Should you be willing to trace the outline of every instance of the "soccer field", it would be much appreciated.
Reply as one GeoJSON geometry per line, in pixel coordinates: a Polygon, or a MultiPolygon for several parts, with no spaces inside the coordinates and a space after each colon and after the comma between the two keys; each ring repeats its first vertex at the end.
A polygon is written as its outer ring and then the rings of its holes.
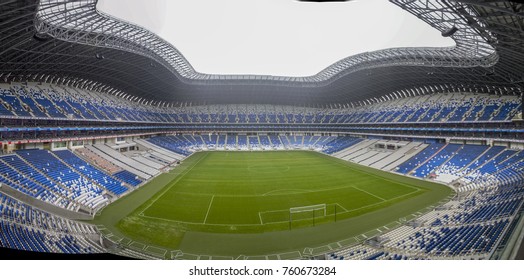
{"type": "MultiPolygon", "coordinates": [[[[102,216],[106,217],[116,212],[115,219],[105,218],[121,233],[134,240],[166,248],[203,253],[227,255],[236,254],[230,248],[238,246],[238,254],[251,251],[249,242],[257,243],[257,239],[249,241],[256,236],[268,238],[272,248],[267,248],[270,253],[278,248],[278,241],[270,237],[286,235],[290,238],[298,238],[313,227],[328,242],[332,233],[323,233],[321,228],[332,229],[350,227],[347,237],[355,232],[365,232],[387,224],[445,198],[451,191],[446,187],[356,165],[315,152],[299,151],[280,151],[276,152],[201,152],[193,155],[168,174],[162,175],[128,197],[122,199],[133,211],[105,209],[102,216]],[[366,215],[371,214],[364,222],[352,223],[346,222],[366,215]],[[224,243],[231,243],[226,250],[219,249],[224,243]],[[235,239],[245,241],[238,243],[235,239]],[[215,246],[216,242],[223,243],[215,246]]],[[[303,238],[302,248],[306,246],[309,238],[303,238]]],[[[253,253],[264,253],[262,248],[257,248],[253,253]]],[[[282,249],[290,249],[288,244],[281,244],[282,249]]],[[[318,238],[314,238],[316,245],[320,244],[318,238]]],[[[115,209],[123,202],[117,201],[115,209]]],[[[342,237],[344,232],[334,235],[342,237]]]]}
{"type": "Polygon", "coordinates": [[[414,186],[385,180],[351,168],[336,161],[313,152],[210,152],[202,155],[196,164],[165,189],[157,199],[151,200],[149,204],[139,215],[143,217],[178,222],[198,224],[235,226],[260,225],[262,230],[270,230],[273,224],[283,223],[288,226],[290,219],[290,208],[325,204],[326,212],[320,210],[295,213],[291,219],[296,221],[312,219],[315,214],[317,222],[334,220],[335,207],[338,217],[346,217],[367,212],[390,203],[422,193],[424,190],[414,186]]]}

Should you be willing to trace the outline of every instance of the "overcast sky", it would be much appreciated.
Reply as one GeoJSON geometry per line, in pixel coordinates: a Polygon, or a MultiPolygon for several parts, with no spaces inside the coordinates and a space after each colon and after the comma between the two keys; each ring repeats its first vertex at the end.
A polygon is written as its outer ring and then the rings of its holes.
{"type": "Polygon", "coordinates": [[[439,32],[407,12],[385,0],[357,0],[350,2],[328,3],[305,3],[292,0],[99,0],[98,9],[104,12],[147,28],[174,45],[186,58],[198,72],[213,74],[258,74],[284,76],[306,76],[313,75],[337,61],[348,56],[364,52],[394,47],[445,47],[455,45],[451,39],[442,37],[439,32]]]}

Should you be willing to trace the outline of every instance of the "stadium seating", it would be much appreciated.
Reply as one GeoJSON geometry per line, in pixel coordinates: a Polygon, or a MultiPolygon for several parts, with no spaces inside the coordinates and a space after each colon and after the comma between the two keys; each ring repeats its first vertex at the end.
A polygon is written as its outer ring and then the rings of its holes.
{"type": "Polygon", "coordinates": [[[121,183],[102,171],[95,168],[86,162],[76,156],[71,152],[66,150],[52,152],[55,155],[65,163],[77,172],[88,178],[99,186],[101,186],[113,193],[119,196],[129,190],[121,183]]]}
{"type": "Polygon", "coordinates": [[[444,144],[438,143],[433,143],[428,146],[420,153],[418,154],[414,157],[397,167],[397,172],[404,174],[408,174],[409,173],[413,170],[418,167],[422,164],[426,162],[431,158],[445,146],[444,144]]]}
{"type": "Polygon", "coordinates": [[[128,100],[118,100],[111,96],[102,95],[96,92],[64,87],[42,85],[40,86],[15,86],[0,88],[0,115],[21,117],[58,118],[144,122],[209,123],[259,124],[267,123],[278,124],[316,124],[383,123],[490,121],[506,121],[512,119],[517,113],[521,102],[519,98],[510,96],[502,98],[484,94],[454,93],[404,98],[357,108],[325,109],[285,106],[245,105],[218,105],[185,107],[168,109],[138,104],[128,100]]]}
{"type": "Polygon", "coordinates": [[[66,165],[60,160],[53,156],[51,152],[43,150],[23,150],[21,151],[17,151],[17,155],[24,159],[28,163],[52,180],[64,186],[62,190],[63,195],[91,208],[98,208],[107,203],[107,198],[104,197],[104,191],[98,186],[88,179],[82,176],[66,165]]]}
{"type": "MultiPolygon", "coordinates": [[[[400,166],[395,172],[409,173],[416,177],[439,180],[447,174],[455,173],[470,183],[463,186],[464,190],[471,191],[466,198],[452,200],[438,209],[417,218],[421,223],[396,229],[385,233],[386,241],[379,247],[373,244],[363,244],[325,255],[329,259],[379,259],[472,258],[481,259],[486,258],[502,240],[511,224],[511,219],[524,204],[524,151],[517,151],[499,146],[489,147],[484,145],[432,143],[400,166]],[[499,187],[490,189],[487,184],[499,187]],[[432,172],[438,176],[431,177],[432,172]]],[[[129,190],[123,185],[135,186],[143,182],[135,175],[111,164],[106,167],[116,172],[111,174],[101,167],[107,165],[88,147],[75,152],[83,157],[101,162],[95,167],[68,150],[59,151],[29,150],[18,151],[14,154],[0,157],[2,182],[49,203],[74,210],[77,203],[96,209],[96,199],[108,192],[118,195],[129,190]]],[[[174,135],[148,138],[147,142],[150,149],[160,146],[179,155],[183,151],[187,156],[202,148],[218,143],[235,149],[244,146],[250,149],[302,148],[321,147],[321,151],[338,155],[346,151],[352,151],[353,158],[375,158],[374,144],[383,143],[375,139],[364,140],[347,136],[269,135],[250,136],[234,135],[174,135]]],[[[55,251],[70,253],[84,253],[94,249],[81,249],[92,243],[73,235],[67,235],[58,239],[54,233],[47,237],[48,232],[4,222],[1,226],[4,231],[1,241],[3,245],[26,250],[55,251]],[[43,240],[61,240],[50,249],[43,240]]],[[[418,146],[400,143],[407,147],[404,152],[418,146]]]]}
{"type": "Polygon", "coordinates": [[[396,170],[400,173],[409,173],[412,169],[415,176],[424,178],[435,169],[439,177],[432,178],[438,180],[441,175],[456,173],[456,177],[468,178],[466,186],[459,187],[458,191],[465,192],[466,196],[457,197],[438,208],[419,217],[412,223],[400,227],[382,235],[380,244],[362,244],[325,255],[329,259],[399,259],[409,259],[430,258],[434,259],[459,258],[487,259],[500,241],[506,238],[503,233],[511,226],[511,219],[524,204],[524,151],[517,151],[498,146],[489,147],[484,145],[432,144],[396,170]],[[395,256],[389,258],[383,256],[395,256]]]}
{"type": "Polygon", "coordinates": [[[346,136],[347,137],[340,137],[328,142],[323,144],[324,148],[323,147],[323,152],[327,154],[331,154],[342,150],[346,148],[356,144],[360,142],[362,139],[350,137],[346,136]]]}
{"type": "Polygon", "coordinates": [[[440,259],[457,258],[487,259],[498,244],[508,237],[502,234],[511,226],[511,219],[523,205],[524,197],[524,181],[521,174],[509,173],[506,181],[493,188],[479,189],[464,197],[453,199],[440,207],[417,218],[413,223],[403,225],[380,236],[380,242],[376,244],[370,243],[357,245],[343,250],[327,254],[325,258],[332,259],[398,259],[399,255],[404,259],[418,259],[423,258],[440,259]],[[383,256],[398,256],[392,258],[384,258],[383,256]]]}
{"type": "Polygon", "coordinates": [[[0,193],[0,246],[8,248],[30,251],[54,253],[75,254],[86,254],[101,253],[105,251],[95,240],[99,240],[99,235],[97,231],[93,226],[76,222],[46,213],[20,202],[15,199],[0,193]]]}
{"type": "Polygon", "coordinates": [[[142,181],[137,176],[130,172],[125,170],[123,170],[113,174],[114,177],[117,178],[123,182],[124,182],[132,186],[136,186],[140,184],[142,181]]]}
{"type": "Polygon", "coordinates": [[[448,144],[437,153],[428,160],[413,171],[413,175],[419,177],[424,178],[431,174],[438,167],[449,159],[458,151],[461,146],[456,144],[448,144]]]}
{"type": "Polygon", "coordinates": [[[295,136],[277,135],[265,135],[253,136],[239,135],[235,136],[231,135],[191,136],[187,135],[178,135],[174,136],[159,136],[150,138],[146,141],[176,153],[187,156],[198,150],[207,149],[226,149],[233,150],[237,149],[244,150],[262,150],[305,149],[314,149],[329,154],[346,148],[359,143],[362,139],[351,137],[313,136],[305,136],[299,135],[295,136]],[[204,139],[198,141],[193,139],[204,139]]]}
{"type": "MultiPolygon", "coordinates": [[[[453,199],[439,208],[418,217],[420,223],[406,224],[383,234],[385,241],[381,244],[361,243],[356,246],[327,254],[327,259],[366,259],[487,258],[504,238],[513,225],[513,219],[524,204],[524,152],[506,147],[471,144],[453,140],[447,143],[429,139],[425,143],[403,139],[384,139],[374,136],[323,136],[298,130],[258,134],[251,132],[257,125],[274,124],[289,126],[311,124],[335,127],[340,124],[353,125],[364,132],[375,124],[385,124],[383,130],[398,128],[409,130],[413,124],[481,122],[488,124],[496,123],[502,127],[518,113],[521,100],[515,96],[499,97],[485,94],[453,93],[410,97],[349,108],[317,108],[277,105],[240,104],[167,107],[146,105],[89,90],[81,90],[64,86],[29,85],[1,85],[0,90],[0,116],[7,119],[41,118],[51,122],[66,120],[104,122],[115,122],[195,124],[229,124],[246,130],[240,134],[232,132],[182,133],[135,139],[125,145],[136,145],[139,150],[120,152],[120,146],[109,144],[94,144],[72,151],[18,150],[11,154],[0,156],[0,183],[33,198],[68,210],[94,212],[160,173],[166,167],[201,150],[314,150],[349,161],[426,180],[434,180],[448,184],[461,195],[461,199],[453,199]],[[389,143],[394,149],[376,148],[389,143]]],[[[2,214],[0,239],[1,245],[19,249],[49,252],[82,253],[97,252],[98,248],[84,236],[97,233],[95,228],[76,234],[57,228],[57,224],[66,224],[67,228],[84,226],[60,217],[49,218],[50,214],[30,208],[0,195],[0,210],[2,214]],[[28,212],[32,220],[22,222],[18,219],[28,212]],[[28,226],[34,222],[39,226],[28,226]]],[[[55,131],[70,128],[47,127],[39,129],[51,135],[55,131]]],[[[34,127],[24,128],[39,133],[34,127]]]]}
{"type": "Polygon", "coordinates": [[[60,185],[52,181],[43,174],[39,172],[29,165],[16,155],[7,155],[9,156],[0,157],[0,171],[3,177],[0,177],[3,183],[20,191],[26,194],[44,201],[61,207],[68,208],[74,207],[69,197],[67,197],[67,190],[60,185]]]}
{"type": "Polygon", "coordinates": [[[251,150],[260,150],[260,143],[258,137],[259,136],[249,136],[248,139],[249,146],[251,150]]]}
{"type": "Polygon", "coordinates": [[[489,147],[481,145],[463,145],[448,162],[440,166],[440,168],[436,172],[436,176],[440,177],[444,175],[453,175],[454,173],[457,177],[462,170],[462,169],[467,166],[471,163],[486,151],[489,147]]]}

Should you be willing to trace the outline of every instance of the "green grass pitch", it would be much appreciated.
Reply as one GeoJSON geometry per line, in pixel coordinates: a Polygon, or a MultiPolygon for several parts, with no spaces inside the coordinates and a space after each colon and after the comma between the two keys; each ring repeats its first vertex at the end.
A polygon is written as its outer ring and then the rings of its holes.
{"type": "Polygon", "coordinates": [[[315,152],[299,151],[277,151],[273,152],[202,152],[194,154],[169,173],[160,176],[137,191],[111,205],[94,222],[102,224],[116,233],[145,244],[202,255],[237,256],[242,254],[261,255],[296,250],[300,253],[305,248],[324,245],[378,228],[448,197],[451,192],[447,187],[356,165],[315,152]],[[290,213],[290,208],[303,207],[317,205],[314,210],[290,213]]]}

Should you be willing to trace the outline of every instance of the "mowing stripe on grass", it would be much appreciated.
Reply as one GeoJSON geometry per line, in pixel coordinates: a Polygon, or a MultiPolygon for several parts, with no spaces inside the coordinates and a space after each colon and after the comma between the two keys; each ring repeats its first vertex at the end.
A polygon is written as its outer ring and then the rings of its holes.
{"type": "MultiPolygon", "coordinates": [[[[359,169],[353,168],[355,171],[363,173],[379,179],[398,184],[414,189],[420,190],[420,188],[415,187],[415,186],[396,181],[389,179],[383,177],[376,174],[359,169]]],[[[332,162],[334,162],[340,165],[348,167],[352,167],[351,164],[361,167],[365,165],[361,165],[347,161],[318,152],[316,153],[318,154],[327,157],[329,157],[336,160],[332,162]],[[345,163],[338,162],[341,161],[345,163]],[[350,164],[347,163],[352,163],[350,164]]],[[[386,173],[391,173],[397,175],[401,175],[403,174],[394,173],[379,169],[375,169],[386,173]]],[[[420,180],[425,181],[427,181],[420,178],[411,177],[420,180]]],[[[370,168],[371,170],[371,167],[367,167],[370,168]]]]}
{"type": "Polygon", "coordinates": [[[260,224],[250,224],[246,223],[238,224],[225,224],[207,223],[203,224],[205,223],[190,222],[175,220],[163,218],[156,217],[144,215],[140,216],[144,218],[145,218],[158,220],[175,223],[193,225],[197,225],[216,226],[260,226],[260,224]]]}
{"type": "MultiPolygon", "coordinates": [[[[345,186],[330,188],[324,188],[316,190],[309,190],[305,189],[301,190],[295,189],[281,189],[273,190],[263,194],[252,194],[238,195],[226,194],[214,195],[220,197],[253,197],[276,196],[285,196],[297,194],[312,193],[320,193],[330,191],[348,189],[352,188],[367,193],[367,192],[359,189],[351,185],[345,185],[345,186]],[[270,194],[279,191],[297,191],[295,192],[279,194],[270,194]]],[[[188,195],[193,195],[210,196],[214,194],[204,193],[182,192],[175,192],[178,194],[183,195],[187,194],[188,195]]],[[[376,197],[382,200],[387,201],[387,199],[376,197]]],[[[422,189],[417,189],[414,191],[418,191],[422,189]]],[[[369,195],[374,196],[373,194],[369,193],[369,195]]],[[[213,181],[208,181],[211,182],[213,181]]]]}
{"type": "Polygon", "coordinates": [[[170,183],[169,187],[168,187],[157,197],[151,200],[151,201],[148,205],[148,206],[139,214],[144,215],[144,212],[149,208],[159,199],[166,193],[174,186],[175,186],[177,182],[187,174],[196,166],[197,166],[200,161],[206,157],[207,157],[208,153],[205,153],[200,159],[189,168],[183,171],[175,180],[170,183]]]}
{"type": "MultiPolygon", "coordinates": [[[[240,255],[257,256],[295,250],[301,251],[306,247],[314,248],[356,236],[369,235],[370,230],[378,228],[383,231],[388,229],[382,226],[392,224],[399,218],[419,210],[450,190],[441,185],[380,170],[375,170],[318,153],[302,152],[228,153],[210,152],[206,155],[198,155],[186,165],[181,166],[176,173],[160,180],[164,188],[156,188],[158,193],[149,197],[150,201],[144,201],[142,206],[120,221],[116,227],[133,239],[147,245],[179,250],[189,254],[212,256],[217,255],[235,257],[240,255]],[[333,216],[333,204],[337,214],[342,214],[335,224],[331,222],[332,218],[321,220],[317,227],[311,228],[308,223],[300,223],[290,232],[287,226],[290,206],[323,203],[332,205],[326,216],[333,216]],[[250,172],[248,167],[256,169],[253,163],[262,164],[261,171],[274,170],[274,175],[250,172]],[[276,213],[269,213],[276,209],[286,209],[276,213]],[[332,162],[321,164],[323,158],[332,162]],[[288,167],[292,168],[287,172],[281,172],[288,167]]],[[[114,221],[105,217],[113,213],[103,214],[107,223],[114,221]]]]}
{"type": "Polygon", "coordinates": [[[360,207],[355,209],[347,210],[345,211],[349,212],[352,212],[367,208],[371,207],[384,203],[386,203],[393,200],[408,196],[409,195],[413,194],[420,191],[421,190],[417,190],[410,193],[405,194],[397,197],[395,197],[391,199],[375,203],[366,205],[367,206],[360,207]]]}

